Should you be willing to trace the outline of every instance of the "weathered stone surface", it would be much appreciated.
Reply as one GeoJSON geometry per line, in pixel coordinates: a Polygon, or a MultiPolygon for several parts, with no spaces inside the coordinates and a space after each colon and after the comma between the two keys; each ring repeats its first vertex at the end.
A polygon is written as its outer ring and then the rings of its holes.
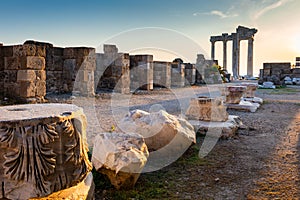
{"type": "Polygon", "coordinates": [[[135,90],[139,89],[148,90],[153,90],[153,55],[132,55],[134,56],[130,56],[130,72],[131,90],[135,91],[135,90]]]}
{"type": "Polygon", "coordinates": [[[190,122],[194,127],[197,133],[202,134],[200,135],[205,135],[208,133],[209,129],[213,129],[215,133],[214,134],[216,135],[209,135],[211,136],[218,137],[222,139],[225,139],[233,137],[237,134],[237,130],[241,127],[245,127],[244,126],[241,120],[238,116],[230,115],[229,114],[228,120],[224,122],[211,122],[195,120],[189,120],[189,124],[190,122]]]}
{"type": "Polygon", "coordinates": [[[4,57],[4,69],[7,70],[17,70],[21,68],[21,64],[20,59],[19,57],[4,57]]]}
{"type": "Polygon", "coordinates": [[[29,69],[44,70],[45,68],[45,58],[36,56],[29,56],[25,57],[21,57],[21,69],[29,69]]]}
{"type": "Polygon", "coordinates": [[[258,103],[253,103],[249,101],[246,101],[242,100],[238,103],[240,104],[226,104],[227,108],[237,110],[251,112],[256,112],[256,111],[260,106],[260,104],[258,103]]]}
{"type": "Polygon", "coordinates": [[[59,199],[70,200],[93,200],[94,198],[94,191],[95,185],[94,185],[92,173],[90,172],[83,181],[80,182],[76,185],[72,187],[55,192],[48,196],[39,198],[30,198],[30,200],[55,200],[59,199]]]}
{"type": "Polygon", "coordinates": [[[246,91],[247,87],[243,86],[227,86],[227,92],[228,90],[226,97],[226,103],[231,104],[239,104],[241,100],[241,98],[246,91]]]}
{"type": "Polygon", "coordinates": [[[188,109],[187,110],[186,115],[188,119],[192,119],[206,121],[218,121],[223,122],[228,120],[228,114],[224,105],[222,99],[217,99],[205,97],[197,97],[199,98],[194,98],[190,100],[190,105],[188,109]]]}
{"type": "Polygon", "coordinates": [[[171,86],[174,87],[184,87],[185,85],[185,64],[181,63],[172,63],[171,74],[171,86]]]}
{"type": "Polygon", "coordinates": [[[184,71],[185,77],[185,85],[187,86],[194,85],[196,81],[196,69],[194,64],[189,63],[185,63],[185,73],[184,71]]]}
{"type": "Polygon", "coordinates": [[[258,97],[249,98],[245,97],[243,97],[242,100],[245,101],[249,101],[247,102],[262,104],[263,103],[263,99],[258,97]]]}
{"type": "Polygon", "coordinates": [[[36,79],[36,74],[34,70],[18,70],[17,75],[17,80],[20,81],[35,81],[36,79]]]}
{"type": "Polygon", "coordinates": [[[95,139],[92,158],[92,162],[97,171],[107,175],[113,185],[118,189],[126,189],[133,188],[147,161],[149,155],[147,147],[144,140],[142,136],[138,134],[128,133],[117,133],[113,132],[111,133],[104,133],[97,135],[95,139]]]}
{"type": "Polygon", "coordinates": [[[169,62],[154,61],[153,64],[153,82],[154,86],[158,86],[167,88],[171,88],[171,63],[169,62]]]}
{"type": "MultiPolygon", "coordinates": [[[[92,168],[87,156],[86,129],[86,119],[81,108],[74,105],[64,104],[37,104],[33,105],[26,105],[8,106],[0,107],[0,178],[2,186],[0,193],[0,197],[11,199],[27,199],[39,197],[44,197],[53,193],[76,185],[85,179],[92,168]]],[[[63,199],[58,196],[57,199],[63,199]]]]}
{"type": "Polygon", "coordinates": [[[249,98],[254,98],[255,96],[255,92],[258,86],[258,84],[256,83],[241,83],[241,86],[246,86],[247,88],[246,87],[246,92],[244,93],[244,97],[249,98]]]}
{"type": "Polygon", "coordinates": [[[149,150],[152,151],[158,150],[162,148],[172,142],[177,143],[173,140],[179,140],[177,144],[179,146],[175,146],[173,149],[180,148],[180,143],[185,143],[186,141],[191,143],[195,142],[195,133],[193,127],[185,119],[181,118],[171,115],[166,112],[162,110],[158,112],[150,113],[140,110],[134,110],[129,113],[120,123],[120,127],[127,132],[135,132],[141,134],[145,139],[146,144],[149,150]]]}

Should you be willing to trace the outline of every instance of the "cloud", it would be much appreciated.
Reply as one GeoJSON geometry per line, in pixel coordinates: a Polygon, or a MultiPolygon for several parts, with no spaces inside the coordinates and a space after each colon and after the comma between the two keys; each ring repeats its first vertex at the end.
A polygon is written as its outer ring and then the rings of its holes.
{"type": "Polygon", "coordinates": [[[265,7],[260,10],[254,15],[254,19],[256,20],[258,19],[266,13],[281,6],[282,6],[291,1],[294,1],[292,0],[279,0],[277,1],[272,4],[265,7]]]}
{"type": "Polygon", "coordinates": [[[214,16],[213,15],[220,17],[222,19],[232,17],[236,17],[239,15],[235,14],[229,14],[228,12],[226,13],[223,12],[218,10],[211,10],[213,11],[202,13],[193,13],[193,16],[208,15],[214,16]]]}

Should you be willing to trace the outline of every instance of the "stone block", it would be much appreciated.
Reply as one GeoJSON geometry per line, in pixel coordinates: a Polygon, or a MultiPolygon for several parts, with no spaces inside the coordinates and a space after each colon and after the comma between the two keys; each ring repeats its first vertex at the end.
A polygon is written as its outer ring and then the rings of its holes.
{"type": "Polygon", "coordinates": [[[194,120],[189,120],[189,123],[193,125],[196,132],[201,135],[207,135],[207,136],[215,138],[217,141],[220,137],[222,139],[226,139],[231,138],[237,135],[237,131],[239,128],[243,128],[245,127],[242,122],[240,118],[238,116],[230,115],[229,115],[227,120],[224,122],[213,122],[194,120]]]}
{"type": "Polygon", "coordinates": [[[9,70],[17,70],[21,68],[21,64],[20,59],[19,57],[4,57],[4,69],[9,70]]]}
{"type": "Polygon", "coordinates": [[[149,154],[148,150],[143,137],[139,134],[127,133],[116,133],[102,133],[98,135],[95,140],[93,149],[92,162],[96,170],[108,176],[112,184],[118,189],[132,189],[135,184],[147,161],[149,154]]]}
{"type": "Polygon", "coordinates": [[[36,81],[35,90],[36,88],[35,95],[38,97],[44,97],[46,94],[46,81],[36,81]]]}
{"type": "Polygon", "coordinates": [[[226,103],[231,104],[239,104],[241,100],[241,98],[244,94],[246,92],[247,88],[246,86],[227,86],[226,101],[226,103]]]}
{"type": "Polygon", "coordinates": [[[49,59],[50,61],[46,67],[47,67],[47,70],[56,71],[62,71],[64,66],[64,61],[62,56],[52,56],[51,60],[49,59]]]}
{"type": "Polygon", "coordinates": [[[190,104],[188,109],[187,110],[186,115],[189,119],[205,121],[213,121],[224,122],[228,120],[228,114],[224,105],[222,99],[217,99],[205,97],[197,97],[199,98],[194,98],[190,100],[190,104]]]}
{"type": "Polygon", "coordinates": [[[117,49],[116,45],[112,45],[104,44],[103,46],[103,50],[105,54],[114,53],[118,53],[118,47],[117,49]]]}
{"type": "Polygon", "coordinates": [[[36,78],[36,74],[34,70],[18,70],[17,75],[17,79],[18,83],[20,81],[26,81],[33,82],[35,81],[37,77],[36,78]]]}
{"type": "Polygon", "coordinates": [[[5,97],[6,96],[15,98],[17,98],[15,97],[20,95],[20,86],[17,82],[13,82],[5,83],[4,81],[3,85],[4,89],[3,89],[5,97]]]}
{"type": "Polygon", "coordinates": [[[36,95],[36,87],[34,82],[28,81],[19,81],[18,84],[19,82],[20,92],[20,97],[26,98],[31,97],[35,97],[36,95]]]}
{"type": "MultiPolygon", "coordinates": [[[[17,45],[13,46],[13,56],[18,57],[35,56],[36,56],[37,52],[37,46],[33,44],[28,44],[24,45],[17,45]]],[[[45,48],[44,51],[42,56],[45,57],[45,48]]]]}
{"type": "Polygon", "coordinates": [[[4,82],[7,83],[16,83],[17,81],[17,70],[5,70],[3,71],[4,73],[4,82]]]}
{"type": "Polygon", "coordinates": [[[293,73],[294,74],[300,74],[300,68],[296,68],[292,69],[293,73]]]}
{"type": "Polygon", "coordinates": [[[12,57],[13,55],[13,46],[5,46],[1,47],[2,49],[2,53],[3,57],[12,57]]]}
{"type": "Polygon", "coordinates": [[[62,57],[64,53],[64,48],[54,47],[53,50],[53,56],[57,56],[62,57]]]}
{"type": "Polygon", "coordinates": [[[76,59],[65,59],[63,65],[63,71],[70,72],[70,73],[75,71],[76,65],[76,59]]]}
{"type": "Polygon", "coordinates": [[[22,57],[21,60],[21,69],[32,69],[41,70],[45,69],[45,58],[36,56],[25,56],[27,57],[22,57]]]}

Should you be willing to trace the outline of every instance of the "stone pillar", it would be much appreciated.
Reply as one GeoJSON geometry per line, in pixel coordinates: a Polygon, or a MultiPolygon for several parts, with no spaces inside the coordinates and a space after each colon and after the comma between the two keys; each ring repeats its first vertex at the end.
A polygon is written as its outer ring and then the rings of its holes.
{"type": "Polygon", "coordinates": [[[130,63],[129,54],[127,53],[118,53],[118,48],[114,45],[109,45],[105,44],[103,48],[105,54],[96,54],[96,62],[95,83],[95,87],[100,90],[105,90],[112,91],[124,94],[130,93],[130,71],[129,67],[130,63]]]}
{"type": "Polygon", "coordinates": [[[153,84],[156,86],[160,87],[171,88],[171,63],[169,62],[154,61],[153,64],[153,84]]]}
{"type": "Polygon", "coordinates": [[[94,72],[96,68],[96,61],[95,48],[80,47],[75,48],[66,48],[63,50],[64,64],[63,72],[64,86],[67,92],[71,92],[75,95],[94,96],[94,72]]]}
{"type": "Polygon", "coordinates": [[[185,85],[185,64],[181,63],[180,63],[174,62],[176,63],[172,63],[171,74],[171,86],[174,87],[184,87],[185,85]]]}
{"type": "Polygon", "coordinates": [[[139,89],[146,90],[153,90],[153,55],[132,55],[134,56],[130,56],[130,72],[131,90],[135,90],[139,89]]]}
{"type": "Polygon", "coordinates": [[[248,55],[247,70],[247,75],[251,77],[253,76],[253,42],[254,40],[252,36],[249,40],[248,38],[248,55]]]}
{"type": "Polygon", "coordinates": [[[93,184],[91,172],[92,166],[87,156],[88,148],[86,138],[86,129],[87,121],[82,109],[74,105],[66,104],[25,104],[27,105],[7,106],[0,107],[0,182],[1,186],[0,195],[0,199],[29,199],[33,198],[44,199],[91,199],[92,196],[89,197],[93,184]],[[76,187],[81,184],[80,188],[76,187]]]}
{"type": "Polygon", "coordinates": [[[238,78],[239,74],[239,62],[240,50],[240,46],[239,35],[236,33],[232,33],[233,44],[232,59],[232,66],[233,76],[234,78],[238,78]]]}
{"type": "Polygon", "coordinates": [[[215,41],[212,41],[211,39],[211,60],[215,60],[215,41]]]}
{"type": "Polygon", "coordinates": [[[227,69],[227,41],[226,38],[223,42],[223,69],[227,69]]]}
{"type": "Polygon", "coordinates": [[[196,72],[195,65],[190,63],[185,63],[185,86],[190,86],[195,84],[196,78],[196,72]]]}

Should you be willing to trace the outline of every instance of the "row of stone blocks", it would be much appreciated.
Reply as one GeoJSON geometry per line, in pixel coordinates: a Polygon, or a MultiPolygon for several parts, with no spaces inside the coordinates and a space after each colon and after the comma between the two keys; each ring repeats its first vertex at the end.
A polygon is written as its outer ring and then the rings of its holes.
{"type": "Polygon", "coordinates": [[[182,87],[195,84],[196,80],[196,72],[195,65],[192,64],[157,61],[153,61],[153,55],[131,55],[122,53],[118,53],[118,48],[114,45],[104,45],[104,54],[96,54],[96,64],[97,68],[95,74],[96,78],[95,81],[97,89],[108,89],[122,92],[123,93],[128,93],[137,89],[152,90],[156,86],[160,86],[168,88],[175,87],[182,87]],[[119,89],[123,87],[123,91],[119,89]]]}

